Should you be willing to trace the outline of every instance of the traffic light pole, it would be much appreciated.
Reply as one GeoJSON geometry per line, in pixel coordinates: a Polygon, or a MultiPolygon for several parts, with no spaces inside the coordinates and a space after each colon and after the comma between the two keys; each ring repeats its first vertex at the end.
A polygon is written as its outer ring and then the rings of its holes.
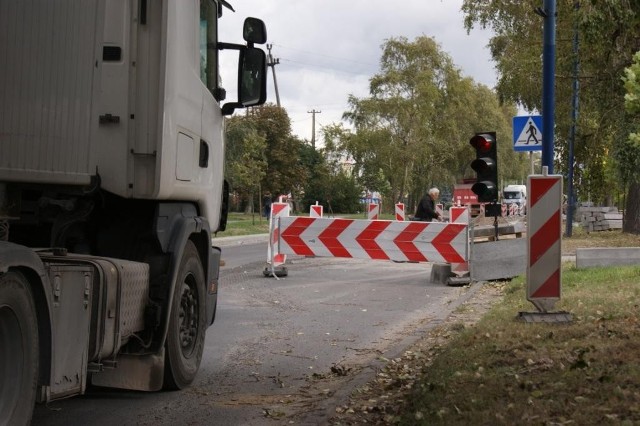
{"type": "Polygon", "coordinates": [[[543,10],[538,9],[538,13],[543,16],[544,20],[543,74],[543,131],[542,166],[547,166],[549,174],[553,174],[554,140],[554,116],[555,90],[554,86],[555,80],[555,58],[556,42],[555,38],[556,28],[556,0],[543,0],[543,10]]]}

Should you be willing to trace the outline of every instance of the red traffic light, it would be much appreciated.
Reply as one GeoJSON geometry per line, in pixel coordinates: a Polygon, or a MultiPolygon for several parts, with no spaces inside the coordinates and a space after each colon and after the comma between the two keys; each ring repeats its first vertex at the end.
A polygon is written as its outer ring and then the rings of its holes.
{"type": "Polygon", "coordinates": [[[478,201],[488,203],[495,203],[498,198],[497,181],[498,183],[497,156],[497,141],[495,132],[476,133],[470,140],[470,144],[475,150],[476,158],[472,161],[470,165],[477,175],[477,183],[473,185],[472,190],[478,197],[478,201]]]}
{"type": "Polygon", "coordinates": [[[478,134],[470,139],[470,144],[480,153],[485,153],[489,152],[492,148],[494,143],[495,143],[495,139],[491,135],[485,134],[478,134]]]}

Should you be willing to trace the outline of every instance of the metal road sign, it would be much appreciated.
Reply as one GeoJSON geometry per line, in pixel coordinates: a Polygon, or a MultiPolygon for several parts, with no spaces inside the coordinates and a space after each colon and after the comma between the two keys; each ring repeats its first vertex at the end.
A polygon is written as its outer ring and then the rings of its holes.
{"type": "Polygon", "coordinates": [[[517,116],[513,117],[513,142],[515,151],[531,151],[542,150],[542,115],[533,115],[531,116],[517,116]]]}

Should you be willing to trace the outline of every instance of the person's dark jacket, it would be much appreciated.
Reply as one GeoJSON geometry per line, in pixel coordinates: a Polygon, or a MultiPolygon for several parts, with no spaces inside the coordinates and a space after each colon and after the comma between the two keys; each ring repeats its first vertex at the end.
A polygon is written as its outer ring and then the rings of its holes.
{"type": "Polygon", "coordinates": [[[414,220],[425,221],[431,221],[438,218],[439,216],[435,209],[435,203],[429,194],[425,194],[423,198],[420,201],[417,207],[416,212],[414,216],[414,220]]]}

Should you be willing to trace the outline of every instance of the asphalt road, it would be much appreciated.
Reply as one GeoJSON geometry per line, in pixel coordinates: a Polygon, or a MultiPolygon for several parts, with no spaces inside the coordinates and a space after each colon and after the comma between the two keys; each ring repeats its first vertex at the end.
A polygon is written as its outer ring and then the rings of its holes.
{"type": "Polygon", "coordinates": [[[37,407],[33,421],[34,425],[249,425],[276,424],[326,424],[337,406],[356,387],[373,378],[381,357],[394,358],[426,329],[438,324],[475,289],[450,287],[429,283],[430,267],[426,264],[322,258],[295,258],[288,261],[289,276],[279,280],[265,277],[262,272],[266,256],[265,241],[234,240],[223,246],[225,265],[222,269],[217,318],[207,335],[205,353],[198,376],[192,387],[180,392],[145,393],[91,388],[86,395],[37,407]]]}

